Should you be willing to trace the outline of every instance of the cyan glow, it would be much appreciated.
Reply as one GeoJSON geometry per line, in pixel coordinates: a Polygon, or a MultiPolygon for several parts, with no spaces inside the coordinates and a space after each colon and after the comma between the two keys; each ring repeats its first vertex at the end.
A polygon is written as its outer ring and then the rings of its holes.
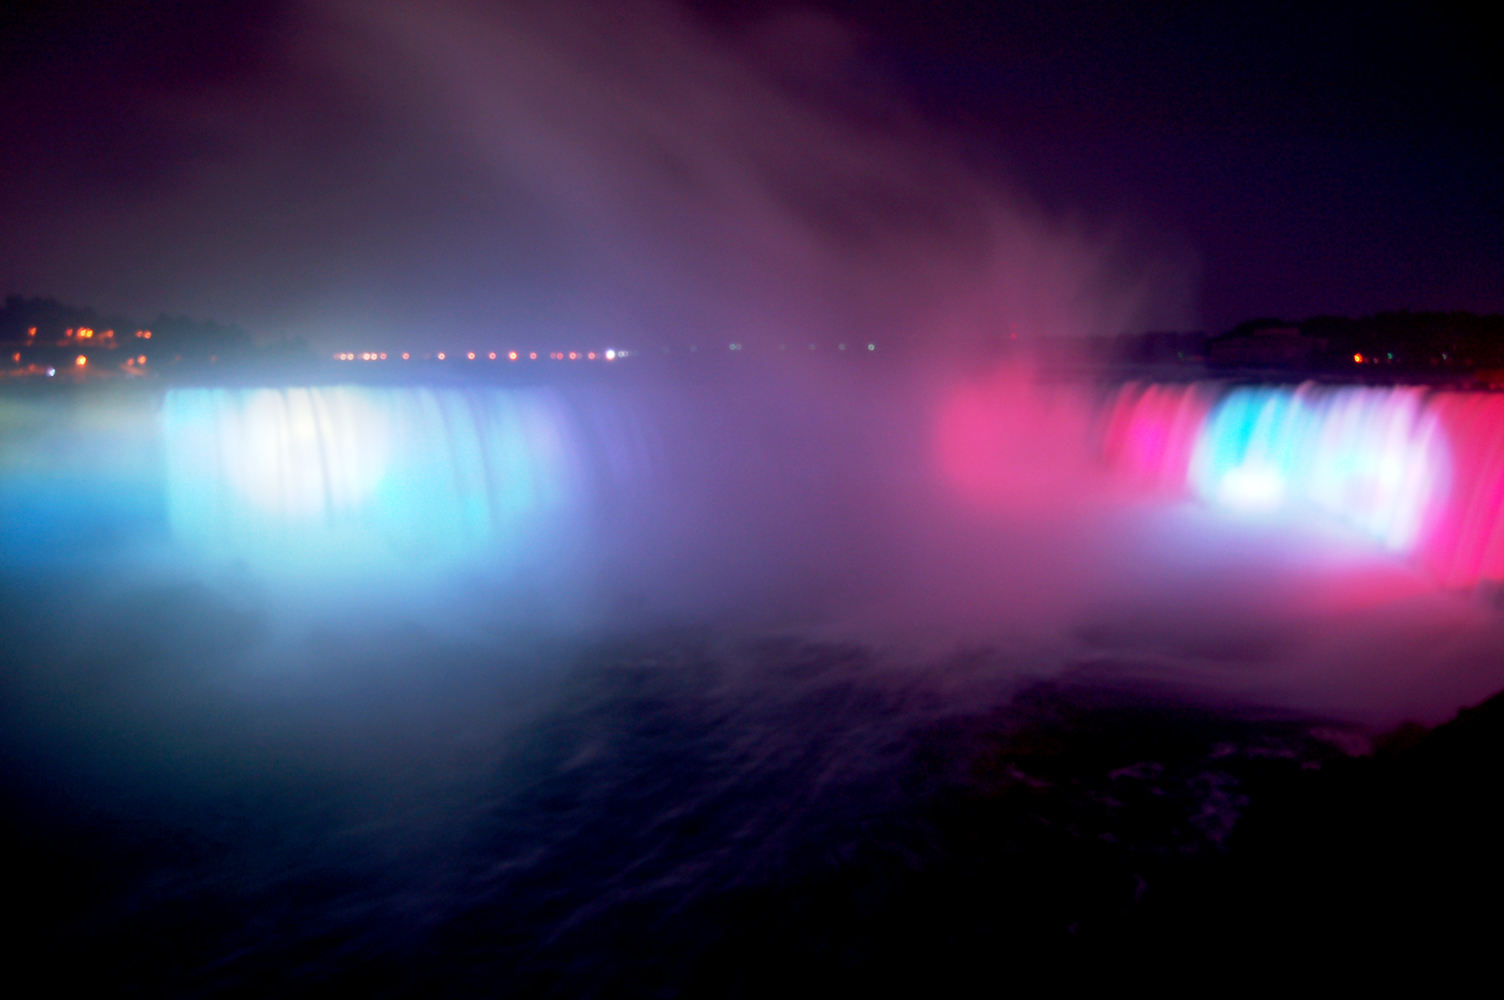
{"type": "Polygon", "coordinates": [[[283,569],[351,567],[393,560],[418,564],[500,554],[523,557],[547,550],[549,540],[586,527],[577,523],[585,493],[580,445],[572,416],[553,393],[542,390],[373,388],[345,387],[274,389],[185,389],[169,391],[162,407],[172,536],[181,544],[213,550],[283,569]]]}
{"type": "Polygon", "coordinates": [[[1309,384],[1298,387],[1235,388],[1212,409],[1196,442],[1187,477],[1196,495],[1230,509],[1270,510],[1295,504],[1311,506],[1342,518],[1393,551],[1410,552],[1445,494],[1447,455],[1435,415],[1425,407],[1425,390],[1410,388],[1324,388],[1309,384]]]}

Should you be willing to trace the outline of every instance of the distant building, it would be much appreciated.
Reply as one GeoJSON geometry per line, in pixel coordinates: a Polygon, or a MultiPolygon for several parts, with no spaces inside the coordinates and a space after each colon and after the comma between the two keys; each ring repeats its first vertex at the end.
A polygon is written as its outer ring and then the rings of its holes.
{"type": "Polygon", "coordinates": [[[1303,367],[1314,353],[1327,347],[1324,339],[1304,335],[1297,326],[1264,326],[1251,329],[1239,328],[1231,333],[1209,340],[1207,347],[1207,359],[1212,365],[1220,367],[1303,367]]]}

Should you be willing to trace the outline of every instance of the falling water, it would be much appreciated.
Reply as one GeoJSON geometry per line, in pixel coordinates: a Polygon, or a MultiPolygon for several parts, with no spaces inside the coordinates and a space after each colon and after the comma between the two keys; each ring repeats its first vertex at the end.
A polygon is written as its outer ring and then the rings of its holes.
{"type": "Polygon", "coordinates": [[[597,444],[629,468],[639,455],[622,455],[623,441],[593,441],[586,425],[558,394],[544,390],[379,388],[343,387],[279,389],[184,389],[168,392],[163,407],[171,533],[181,543],[276,561],[280,568],[399,557],[408,563],[451,559],[471,552],[522,559],[556,549],[560,536],[591,529],[590,481],[611,464],[594,461],[597,444]]]}
{"type": "Polygon", "coordinates": [[[1118,390],[1106,409],[1102,446],[1108,461],[1126,475],[1145,484],[1196,497],[1223,508],[1247,511],[1306,508],[1341,519],[1392,552],[1409,556],[1445,586],[1462,587],[1504,580],[1504,395],[1474,392],[1436,391],[1418,387],[1234,386],[1194,383],[1185,385],[1128,384],[1118,390]]]}

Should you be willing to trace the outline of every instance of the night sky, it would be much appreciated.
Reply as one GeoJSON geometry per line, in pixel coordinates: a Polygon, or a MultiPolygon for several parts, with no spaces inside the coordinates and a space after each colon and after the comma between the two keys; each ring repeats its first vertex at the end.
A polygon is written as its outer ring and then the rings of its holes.
{"type": "Polygon", "coordinates": [[[508,340],[682,342],[866,335],[926,344],[1016,332],[1067,335],[1149,329],[1223,330],[1250,316],[1362,315],[1390,309],[1504,310],[1504,198],[1499,191],[1501,82],[1496,35],[1477,17],[1430,5],[1282,4],[1254,14],[1203,4],[811,3],[766,2],[483,4],[154,1],[7,4],[0,61],[7,154],[0,163],[0,289],[144,317],[176,312],[241,324],[262,339],[299,335],[322,347],[508,340]]]}

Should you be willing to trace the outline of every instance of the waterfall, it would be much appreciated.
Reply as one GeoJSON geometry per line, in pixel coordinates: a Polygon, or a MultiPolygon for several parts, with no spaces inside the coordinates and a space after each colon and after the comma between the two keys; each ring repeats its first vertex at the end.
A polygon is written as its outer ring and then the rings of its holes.
{"type": "Polygon", "coordinates": [[[1126,476],[1223,507],[1242,510],[1310,508],[1341,519],[1390,550],[1413,557],[1443,584],[1462,587],[1504,579],[1504,396],[1475,392],[1435,391],[1418,387],[1230,386],[1207,383],[1161,385],[1133,383],[1119,388],[1107,405],[1102,440],[1105,457],[1126,476]]]}
{"type": "Polygon", "coordinates": [[[395,560],[417,566],[469,558],[547,560],[587,539],[597,526],[598,500],[609,483],[638,469],[641,457],[630,436],[612,429],[629,423],[624,411],[612,412],[609,400],[577,405],[552,389],[338,387],[172,390],[166,394],[162,411],[169,519],[173,537],[181,544],[287,568],[357,568],[395,560]]]}

